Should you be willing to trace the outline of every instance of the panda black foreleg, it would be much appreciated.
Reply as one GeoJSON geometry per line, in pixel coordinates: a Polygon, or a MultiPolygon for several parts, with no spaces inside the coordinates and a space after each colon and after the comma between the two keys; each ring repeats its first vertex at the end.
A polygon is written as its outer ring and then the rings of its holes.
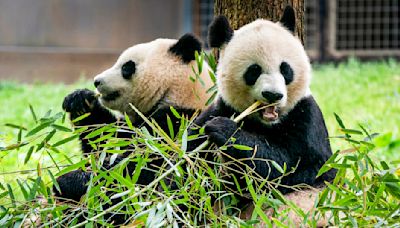
{"type": "Polygon", "coordinates": [[[87,126],[90,128],[79,135],[83,152],[84,153],[88,153],[92,152],[92,147],[89,143],[88,139],[84,139],[90,132],[96,128],[95,125],[112,123],[117,121],[117,119],[109,110],[102,106],[96,97],[94,92],[88,89],[78,89],[66,96],[64,99],[62,106],[63,109],[70,114],[71,121],[87,113],[90,113],[90,115],[83,119],[73,123],[75,127],[87,126]]]}
{"type": "Polygon", "coordinates": [[[219,146],[227,145],[227,149],[223,152],[226,152],[225,161],[231,163],[234,169],[239,169],[242,171],[246,171],[248,167],[252,169],[263,178],[267,178],[270,180],[275,179],[283,175],[282,173],[272,165],[270,163],[271,159],[282,166],[286,163],[288,167],[296,166],[296,161],[294,153],[293,155],[283,148],[272,148],[268,141],[263,137],[244,130],[240,129],[236,123],[227,117],[216,117],[209,121],[208,121],[205,127],[205,133],[209,136],[209,140],[219,146]],[[232,144],[249,146],[253,148],[253,150],[242,150],[237,147],[233,147],[232,144]],[[233,138],[235,140],[229,140],[233,138]],[[235,159],[238,162],[234,162],[235,159]]]}
{"type": "Polygon", "coordinates": [[[60,192],[54,185],[53,188],[53,193],[54,191],[56,197],[60,198],[62,201],[67,200],[72,200],[76,202],[79,202],[81,197],[86,193],[87,189],[87,184],[89,181],[91,176],[91,172],[87,172],[80,169],[78,169],[65,174],[57,178],[57,182],[59,186],[60,192]]]}

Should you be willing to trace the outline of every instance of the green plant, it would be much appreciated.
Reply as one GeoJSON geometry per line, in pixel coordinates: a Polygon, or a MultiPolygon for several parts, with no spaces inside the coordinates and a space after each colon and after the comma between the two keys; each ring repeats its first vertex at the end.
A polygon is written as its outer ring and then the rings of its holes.
{"type": "Polygon", "coordinates": [[[327,183],[327,188],[321,193],[319,201],[319,208],[323,213],[332,213],[332,220],[333,224],[340,224],[341,226],[364,227],[398,226],[400,219],[400,166],[399,168],[400,161],[393,161],[389,163],[382,160],[377,162],[370,156],[375,152],[388,147],[399,149],[400,143],[399,139],[394,140],[387,134],[382,135],[374,134],[370,134],[363,126],[359,126],[360,129],[352,129],[346,128],[342,120],[335,114],[341,132],[344,134],[338,138],[345,140],[350,144],[350,148],[346,150],[338,151],[333,155],[320,171],[319,175],[332,168],[338,169],[338,173],[333,183],[327,183]]]}
{"type": "MultiPolygon", "coordinates": [[[[70,154],[65,148],[78,147],[75,140],[80,132],[87,130],[86,128],[72,129],[64,124],[65,115],[61,112],[47,112],[42,117],[31,107],[25,106],[33,121],[33,125],[23,126],[11,123],[6,126],[16,131],[15,136],[1,144],[0,153],[2,157],[22,157],[19,163],[37,163],[34,170],[15,171],[15,182],[0,182],[0,226],[18,226],[29,223],[33,226],[48,227],[60,225],[75,227],[80,226],[92,227],[98,225],[111,226],[106,216],[109,212],[126,215],[134,225],[155,227],[172,226],[179,223],[189,226],[199,226],[207,222],[219,226],[235,226],[250,227],[261,222],[269,226],[285,227],[295,225],[286,217],[291,211],[303,219],[303,226],[315,226],[320,216],[327,216],[332,224],[339,226],[398,226],[400,208],[399,161],[380,161],[374,157],[378,153],[386,154],[398,152],[400,139],[396,138],[396,132],[379,135],[369,133],[364,126],[359,126],[355,129],[348,129],[337,115],[332,118],[338,122],[341,136],[331,138],[335,144],[348,149],[338,150],[321,170],[320,174],[332,168],[339,170],[336,179],[323,190],[315,204],[315,210],[311,214],[300,209],[273,187],[279,184],[279,179],[269,182],[255,182],[256,178],[249,169],[243,173],[247,180],[249,196],[253,201],[255,209],[248,221],[238,217],[240,206],[233,192],[237,190],[237,180],[226,180],[223,170],[228,168],[217,162],[210,167],[199,154],[205,151],[218,154],[223,153],[224,148],[199,148],[194,151],[187,151],[187,142],[202,135],[187,136],[188,127],[195,117],[181,118],[181,126],[179,132],[163,132],[155,121],[147,120],[150,128],[134,128],[126,116],[127,125],[119,128],[135,132],[134,137],[123,139],[114,137],[116,125],[100,125],[86,137],[99,152],[83,159],[70,154]],[[80,202],[58,204],[52,194],[52,186],[57,187],[55,177],[79,168],[86,170],[90,168],[94,174],[89,184],[89,190],[80,202]],[[140,171],[147,168],[147,163],[153,154],[162,156],[165,162],[156,180],[145,187],[136,184],[140,171]],[[127,145],[131,145],[132,154],[108,172],[99,168],[107,156],[113,157],[126,151],[119,149],[127,145]],[[129,161],[137,163],[136,170],[132,176],[122,174],[129,161]],[[282,211],[276,210],[271,214],[265,213],[268,208],[277,209],[286,204],[288,208],[282,211]],[[180,189],[169,187],[168,178],[174,178],[180,189]],[[212,203],[212,198],[218,199],[217,209],[212,203]],[[118,200],[116,204],[110,205],[110,200],[118,200]],[[269,186],[268,192],[259,185],[269,186]],[[227,190],[226,186],[231,186],[233,191],[227,190]],[[182,212],[184,206],[189,213],[182,212]],[[29,172],[28,176],[20,175],[29,172]]],[[[364,67],[352,62],[348,75],[364,67]]],[[[271,162],[286,176],[292,171],[271,162]]],[[[213,58],[200,52],[196,61],[213,58]]],[[[194,74],[193,81],[202,69],[193,69],[194,74]]],[[[329,66],[320,71],[332,71],[335,69],[329,66]]],[[[19,86],[7,86],[4,88],[13,90],[19,86]]],[[[210,89],[210,94],[216,94],[216,87],[210,89]]],[[[242,145],[234,145],[244,150],[250,149],[242,145]]],[[[215,64],[210,64],[212,72],[215,72],[215,64]]],[[[173,112],[177,117],[181,117],[179,113],[173,112]]],[[[348,69],[338,69],[347,73],[348,69]]],[[[347,83],[350,77],[342,80],[347,83]]]]}

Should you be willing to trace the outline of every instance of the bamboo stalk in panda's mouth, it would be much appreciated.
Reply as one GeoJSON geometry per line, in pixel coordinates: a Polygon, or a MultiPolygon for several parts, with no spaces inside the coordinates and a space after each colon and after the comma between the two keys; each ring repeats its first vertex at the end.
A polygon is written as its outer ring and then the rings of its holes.
{"type": "MultiPolygon", "coordinates": [[[[251,114],[257,109],[257,107],[261,105],[263,103],[259,101],[256,101],[235,118],[232,120],[237,123],[241,121],[242,119],[251,114]]],[[[196,152],[201,150],[205,148],[206,147],[212,143],[208,140],[206,140],[200,145],[191,152],[196,152]]]]}
{"type": "Polygon", "coordinates": [[[237,123],[241,121],[244,118],[249,115],[253,113],[253,111],[257,109],[257,107],[261,105],[263,103],[259,101],[257,101],[255,102],[236,117],[232,120],[237,123]]]}

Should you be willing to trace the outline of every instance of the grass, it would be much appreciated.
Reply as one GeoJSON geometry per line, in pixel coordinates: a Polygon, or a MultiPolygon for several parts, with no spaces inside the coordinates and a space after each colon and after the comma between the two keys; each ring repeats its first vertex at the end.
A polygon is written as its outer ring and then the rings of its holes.
{"type": "MultiPolygon", "coordinates": [[[[86,87],[91,88],[91,83],[82,80],[73,85],[55,84],[42,84],[38,83],[29,85],[12,82],[0,82],[0,106],[2,110],[0,114],[0,147],[11,144],[15,142],[19,131],[4,125],[8,123],[19,125],[28,129],[32,129],[36,124],[29,107],[31,104],[37,116],[42,116],[51,109],[53,113],[62,111],[61,105],[64,96],[77,88],[86,87]]],[[[14,171],[27,170],[35,170],[39,163],[42,167],[46,167],[52,164],[48,155],[41,153],[33,153],[31,158],[25,165],[24,162],[27,152],[26,150],[5,152],[0,151],[0,183],[15,183],[15,178],[22,178],[21,173],[14,173],[14,171]]],[[[77,141],[73,143],[66,144],[61,148],[63,153],[71,155],[72,159],[78,160],[80,153],[80,147],[77,141]]],[[[63,154],[52,153],[54,159],[64,164],[65,160],[63,154]]],[[[54,141],[67,137],[69,134],[60,132],[53,139],[54,141]]],[[[25,175],[30,176],[36,176],[37,172],[26,172],[25,175]]]]}
{"type": "MultiPolygon", "coordinates": [[[[392,138],[399,138],[400,128],[400,64],[394,60],[386,62],[369,62],[363,63],[351,58],[349,61],[335,66],[331,64],[325,65],[315,66],[311,88],[314,96],[319,104],[324,115],[330,135],[335,136],[340,132],[333,113],[337,113],[343,120],[348,128],[356,128],[360,123],[372,132],[383,134],[392,134],[392,138]]],[[[388,153],[376,155],[382,159],[400,159],[400,154],[393,151],[388,151],[388,153]]],[[[341,149],[340,141],[332,140],[331,143],[334,150],[341,149]]]]}
{"type": "MultiPolygon", "coordinates": [[[[330,135],[343,135],[337,122],[333,113],[337,113],[344,121],[347,129],[360,129],[359,124],[363,125],[371,132],[377,132],[381,135],[377,153],[373,155],[380,160],[393,161],[400,159],[400,154],[396,153],[400,123],[400,89],[398,85],[400,81],[400,64],[393,60],[385,62],[375,62],[363,63],[352,59],[347,62],[336,65],[323,65],[315,66],[312,86],[312,91],[324,114],[330,135]]],[[[75,84],[66,86],[61,84],[54,85],[40,84],[27,85],[10,82],[0,82],[0,107],[4,108],[0,115],[0,148],[18,142],[18,130],[3,125],[10,123],[30,129],[37,125],[29,108],[29,104],[34,108],[35,116],[40,117],[45,116],[48,110],[53,109],[50,117],[61,111],[61,104],[64,96],[75,89],[84,87],[92,88],[91,82],[81,81],[75,84]]],[[[72,158],[74,162],[80,160],[78,143],[74,141],[60,146],[56,152],[42,149],[37,152],[33,152],[28,162],[23,164],[29,147],[23,147],[18,150],[0,151],[0,205],[10,199],[14,202],[25,199],[34,199],[30,195],[20,191],[15,180],[19,180],[27,186],[35,186],[35,183],[42,183],[38,176],[42,177],[47,184],[36,188],[46,195],[46,188],[52,181],[50,175],[42,175],[43,167],[51,166],[55,163],[60,164],[69,164],[68,158],[72,158]],[[16,190],[8,197],[4,198],[3,191],[10,188],[16,190]],[[13,171],[30,170],[34,171],[22,173],[13,171]]],[[[375,179],[368,179],[370,170],[364,173],[362,178],[354,174],[349,176],[364,180],[351,188],[358,189],[363,187],[367,182],[372,186],[381,183],[375,179]]],[[[364,170],[363,164],[371,165],[365,154],[360,153],[359,157],[351,157],[352,161],[363,161],[359,163],[354,162],[353,170],[364,170]]],[[[349,201],[359,203],[357,194],[348,198],[342,198],[339,203],[332,205],[328,203],[324,207],[334,211],[338,204],[349,201]]],[[[345,140],[332,139],[333,150],[347,149],[348,144],[344,144],[345,140]]],[[[71,135],[69,132],[57,131],[50,143],[54,143],[71,135]]],[[[355,216],[364,216],[369,205],[366,197],[359,202],[365,204],[365,209],[355,216]]],[[[156,214],[160,211],[171,206],[168,201],[166,205],[157,206],[156,214]]],[[[346,189],[345,180],[338,178],[336,184],[346,189]]],[[[338,167],[348,168],[348,162],[341,160],[338,167]]],[[[379,188],[380,196],[372,194],[375,198],[371,205],[386,191],[379,188]]],[[[63,123],[63,118],[57,118],[56,123],[71,126],[67,123],[63,123]]],[[[195,187],[202,189],[202,184],[195,179],[192,183],[199,184],[195,187]]],[[[190,193],[194,189],[189,189],[185,198],[191,199],[190,193]]],[[[387,209],[396,211],[390,204],[387,209]]],[[[153,194],[144,189],[143,194],[153,194]]],[[[393,181],[394,177],[384,177],[393,181]]],[[[332,198],[331,193],[326,193],[328,197],[332,198]]],[[[353,211],[357,212],[359,208],[355,207],[353,211]]],[[[150,137],[144,133],[143,137],[150,137]]],[[[386,170],[386,163],[382,169],[386,170]]],[[[140,196],[148,200],[148,197],[140,196]]],[[[359,141],[363,141],[362,137],[359,141]]],[[[387,196],[392,200],[391,196],[387,196]]]]}
{"type": "Polygon", "coordinates": [[[314,76],[311,87],[313,93],[321,107],[326,119],[331,134],[335,132],[336,123],[332,114],[334,112],[342,116],[345,122],[353,124],[360,123],[378,132],[393,131],[398,133],[400,125],[400,116],[395,114],[400,113],[400,64],[394,61],[384,62],[376,62],[362,63],[352,59],[345,63],[340,64],[336,67],[332,65],[326,65],[316,66],[314,72],[314,76]]]}

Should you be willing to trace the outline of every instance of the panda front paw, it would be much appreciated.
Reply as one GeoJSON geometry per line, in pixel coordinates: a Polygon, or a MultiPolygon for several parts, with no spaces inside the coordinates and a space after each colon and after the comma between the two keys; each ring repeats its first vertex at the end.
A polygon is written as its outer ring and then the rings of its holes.
{"type": "Polygon", "coordinates": [[[206,123],[205,128],[205,134],[209,135],[209,140],[214,143],[218,146],[221,146],[225,144],[233,135],[237,129],[237,123],[230,119],[225,117],[216,117],[206,123]]]}
{"type": "Polygon", "coordinates": [[[71,115],[71,119],[74,119],[86,113],[92,112],[96,107],[101,106],[94,92],[88,89],[78,89],[71,93],[65,97],[63,102],[62,107],[65,111],[70,113],[71,115]]]}
{"type": "Polygon", "coordinates": [[[87,184],[89,181],[91,176],[91,172],[86,172],[80,169],[78,170],[72,171],[61,176],[57,178],[57,182],[59,186],[60,190],[60,192],[54,185],[53,190],[54,194],[55,192],[55,196],[61,199],[68,200],[72,200],[78,202],[79,202],[81,197],[86,193],[87,189],[87,184]]]}

